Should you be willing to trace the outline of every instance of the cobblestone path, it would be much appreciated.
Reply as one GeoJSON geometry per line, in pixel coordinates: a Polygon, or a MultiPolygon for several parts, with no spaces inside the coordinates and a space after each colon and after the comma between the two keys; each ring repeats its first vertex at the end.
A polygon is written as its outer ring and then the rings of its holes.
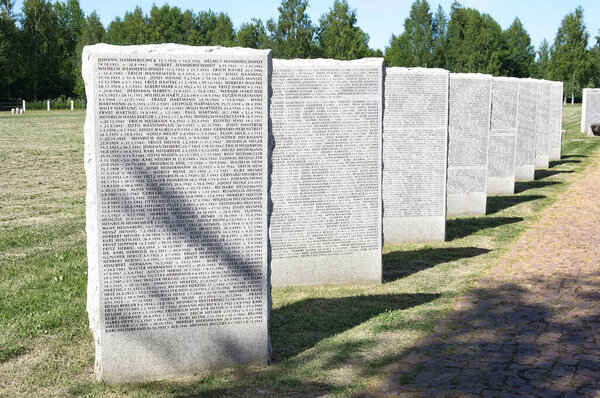
{"type": "Polygon", "coordinates": [[[551,397],[600,397],[600,163],[597,159],[584,173],[553,205],[545,210],[539,223],[522,235],[514,247],[477,285],[475,290],[462,297],[452,313],[422,342],[402,360],[400,372],[391,377],[370,396],[475,397],[514,397],[518,396],[551,397]]]}

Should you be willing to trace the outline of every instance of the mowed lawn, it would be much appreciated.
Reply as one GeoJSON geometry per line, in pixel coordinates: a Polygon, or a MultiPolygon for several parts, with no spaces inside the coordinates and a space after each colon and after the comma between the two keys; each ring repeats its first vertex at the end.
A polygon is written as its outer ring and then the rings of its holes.
{"type": "Polygon", "coordinates": [[[274,291],[271,324],[274,363],[267,367],[245,367],[159,382],[109,385],[95,381],[94,372],[94,346],[86,315],[85,180],[83,165],[83,111],[30,112],[18,117],[5,113],[0,114],[0,396],[113,397],[120,396],[155,397],[210,396],[307,396],[318,395],[347,396],[377,385],[406,351],[419,342],[452,307],[456,297],[495,264],[522,232],[538,220],[542,210],[554,201],[595,157],[600,139],[587,138],[579,132],[580,106],[564,107],[563,161],[551,162],[551,169],[536,171],[536,182],[517,182],[517,195],[488,198],[488,215],[484,217],[452,219],[448,221],[447,242],[384,247],[384,283],[377,286],[360,286],[282,289],[274,291]]]}

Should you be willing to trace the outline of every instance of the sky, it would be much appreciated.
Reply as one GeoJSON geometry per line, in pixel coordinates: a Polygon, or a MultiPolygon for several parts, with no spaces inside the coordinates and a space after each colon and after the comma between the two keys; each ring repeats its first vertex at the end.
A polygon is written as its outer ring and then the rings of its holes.
{"type": "MultiPolygon", "coordinates": [[[[600,28],[600,0],[459,0],[463,6],[475,8],[490,15],[505,29],[511,24],[515,17],[519,17],[532,39],[532,43],[537,49],[544,38],[552,43],[560,23],[564,16],[579,5],[583,6],[586,25],[590,34],[590,45],[594,42],[600,28]]],[[[166,3],[184,10],[189,9],[196,11],[211,9],[217,12],[226,12],[232,20],[236,28],[253,17],[262,19],[277,18],[278,14],[277,8],[282,0],[153,0],[80,0],[81,7],[87,16],[95,9],[105,27],[117,16],[123,17],[126,11],[132,11],[138,4],[147,14],[154,3],[159,7],[166,3]]],[[[370,47],[384,50],[389,43],[392,33],[397,35],[402,32],[404,19],[408,16],[413,0],[348,0],[351,7],[357,10],[358,25],[370,36],[370,47]]],[[[334,0],[309,0],[308,12],[314,24],[318,24],[319,17],[331,8],[334,0]]],[[[433,12],[440,3],[448,15],[452,0],[428,0],[433,12]]],[[[23,0],[16,0],[15,7],[17,11],[21,10],[23,0]]]]}

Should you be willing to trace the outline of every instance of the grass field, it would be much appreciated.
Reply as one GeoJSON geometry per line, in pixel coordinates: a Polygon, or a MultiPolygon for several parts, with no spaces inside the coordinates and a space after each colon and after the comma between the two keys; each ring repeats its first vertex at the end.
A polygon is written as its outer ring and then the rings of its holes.
{"type": "Polygon", "coordinates": [[[271,324],[274,363],[267,367],[245,367],[161,382],[109,385],[94,381],[94,347],[86,315],[85,180],[83,166],[83,132],[84,115],[82,111],[30,112],[23,116],[0,115],[0,396],[112,397],[121,396],[150,397],[215,396],[310,396],[319,395],[346,396],[376,385],[399,357],[424,337],[451,308],[457,296],[494,265],[521,233],[539,219],[540,211],[552,203],[589,163],[600,142],[579,133],[580,106],[565,106],[564,114],[563,160],[551,162],[551,169],[536,171],[536,182],[517,182],[517,195],[489,197],[488,216],[448,220],[447,243],[392,246],[384,247],[384,284],[363,286],[282,289],[274,291],[271,324]]]}

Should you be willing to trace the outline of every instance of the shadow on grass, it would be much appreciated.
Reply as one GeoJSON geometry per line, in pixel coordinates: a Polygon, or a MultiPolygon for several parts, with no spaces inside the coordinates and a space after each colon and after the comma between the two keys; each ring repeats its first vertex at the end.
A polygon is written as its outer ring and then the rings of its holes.
{"type": "Polygon", "coordinates": [[[523,195],[519,196],[511,195],[504,196],[492,196],[487,198],[487,207],[486,214],[494,214],[500,211],[513,206],[523,203],[540,199],[546,198],[546,196],[540,195],[523,195]]]}
{"type": "Polygon", "coordinates": [[[430,248],[426,249],[390,252],[383,255],[383,278],[384,282],[390,282],[410,275],[425,269],[433,267],[439,264],[453,261],[465,258],[469,258],[490,252],[490,250],[476,247],[461,247],[457,248],[430,248]]]}
{"type": "Polygon", "coordinates": [[[541,170],[535,170],[534,177],[535,180],[541,180],[558,174],[565,173],[574,173],[574,171],[572,170],[551,170],[543,169],[541,170]]]}
{"type": "Polygon", "coordinates": [[[524,220],[522,217],[478,217],[474,218],[460,218],[447,220],[446,225],[446,240],[450,241],[468,236],[476,233],[479,231],[496,227],[508,224],[518,223],[524,220]]]}
{"type": "Polygon", "coordinates": [[[548,186],[550,186],[562,184],[562,182],[556,181],[515,181],[515,194],[523,192],[528,190],[542,188],[548,186]]]}
{"type": "Polygon", "coordinates": [[[582,158],[586,158],[589,156],[585,155],[562,155],[561,157],[561,161],[563,159],[582,158]]]}
{"type": "Polygon", "coordinates": [[[328,337],[338,334],[358,325],[383,312],[390,310],[403,310],[429,302],[438,298],[440,294],[426,294],[422,293],[410,294],[361,295],[344,297],[324,298],[314,298],[302,300],[271,311],[270,329],[273,348],[272,359],[276,362],[292,357],[312,347],[320,341],[328,337]]]}
{"type": "Polygon", "coordinates": [[[552,168],[560,165],[567,164],[572,164],[581,163],[581,160],[570,160],[566,159],[564,160],[560,159],[562,160],[558,160],[550,161],[549,164],[549,168],[552,168]]]}

